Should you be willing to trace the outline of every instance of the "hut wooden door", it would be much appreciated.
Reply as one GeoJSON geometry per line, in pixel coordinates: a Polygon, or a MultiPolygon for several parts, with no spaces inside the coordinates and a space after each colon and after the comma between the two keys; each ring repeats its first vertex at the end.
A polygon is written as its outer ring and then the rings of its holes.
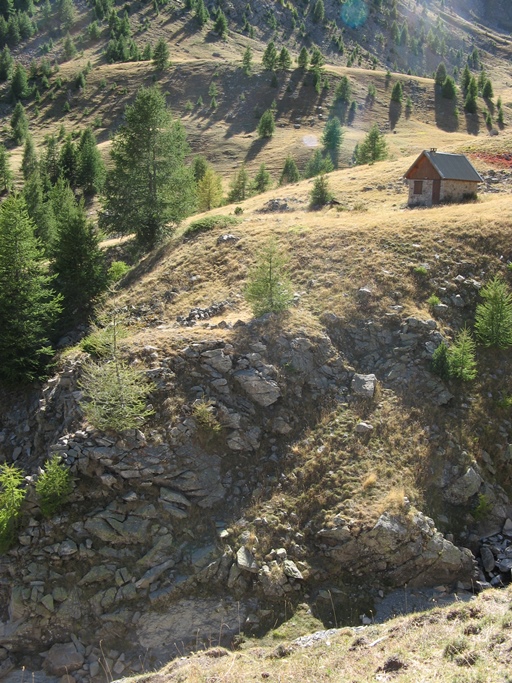
{"type": "Polygon", "coordinates": [[[432,197],[432,204],[435,205],[440,203],[440,199],[441,181],[439,180],[433,180],[432,197]]]}

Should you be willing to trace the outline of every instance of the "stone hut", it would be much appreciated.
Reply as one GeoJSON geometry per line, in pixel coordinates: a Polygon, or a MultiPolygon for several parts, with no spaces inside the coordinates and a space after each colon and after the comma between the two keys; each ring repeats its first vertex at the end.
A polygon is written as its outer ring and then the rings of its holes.
{"type": "Polygon", "coordinates": [[[458,154],[440,153],[435,148],[428,151],[423,151],[405,175],[409,185],[408,206],[430,206],[439,204],[443,202],[457,202],[476,194],[478,185],[483,179],[464,155],[458,154]]]}

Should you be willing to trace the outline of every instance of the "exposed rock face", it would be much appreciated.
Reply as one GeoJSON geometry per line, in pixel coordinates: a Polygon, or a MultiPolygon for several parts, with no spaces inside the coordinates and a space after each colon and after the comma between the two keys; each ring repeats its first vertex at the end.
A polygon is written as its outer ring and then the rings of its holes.
{"type": "Polygon", "coordinates": [[[74,643],[70,642],[62,644],[56,644],[51,647],[49,651],[44,665],[47,672],[54,675],[63,676],[80,668],[84,662],[84,655],[78,652],[74,643]]]}
{"type": "Polygon", "coordinates": [[[280,389],[275,381],[266,378],[256,371],[252,369],[238,371],[234,376],[245,392],[258,404],[265,407],[274,403],[281,395],[280,389]]]}
{"type": "Polygon", "coordinates": [[[424,586],[453,581],[454,576],[461,581],[470,580],[474,573],[473,555],[468,549],[458,548],[444,538],[435,528],[434,521],[417,511],[411,511],[407,514],[399,514],[383,513],[373,528],[364,530],[349,537],[347,531],[342,529],[339,535],[341,543],[337,542],[336,531],[331,529],[327,536],[324,529],[320,536],[334,545],[326,550],[325,554],[337,562],[340,568],[356,576],[360,576],[366,573],[371,564],[375,576],[379,576],[389,585],[397,587],[406,583],[412,586],[424,586]]]}

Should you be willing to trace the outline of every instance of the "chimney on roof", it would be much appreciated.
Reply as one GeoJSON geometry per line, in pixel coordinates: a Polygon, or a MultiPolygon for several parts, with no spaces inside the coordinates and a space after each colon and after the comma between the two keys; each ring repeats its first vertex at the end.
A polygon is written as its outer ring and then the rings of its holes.
{"type": "Polygon", "coordinates": [[[437,148],[432,148],[431,147],[430,152],[433,153],[437,152],[437,148]]]}

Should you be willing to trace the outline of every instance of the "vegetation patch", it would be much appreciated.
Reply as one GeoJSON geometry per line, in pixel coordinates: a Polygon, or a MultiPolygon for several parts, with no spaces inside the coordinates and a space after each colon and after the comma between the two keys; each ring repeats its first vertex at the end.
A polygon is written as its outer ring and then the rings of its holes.
{"type": "Polygon", "coordinates": [[[183,236],[186,239],[191,239],[204,232],[209,232],[216,228],[224,228],[237,225],[241,222],[240,218],[234,216],[222,215],[215,216],[207,216],[193,222],[184,229],[183,236]]]}

